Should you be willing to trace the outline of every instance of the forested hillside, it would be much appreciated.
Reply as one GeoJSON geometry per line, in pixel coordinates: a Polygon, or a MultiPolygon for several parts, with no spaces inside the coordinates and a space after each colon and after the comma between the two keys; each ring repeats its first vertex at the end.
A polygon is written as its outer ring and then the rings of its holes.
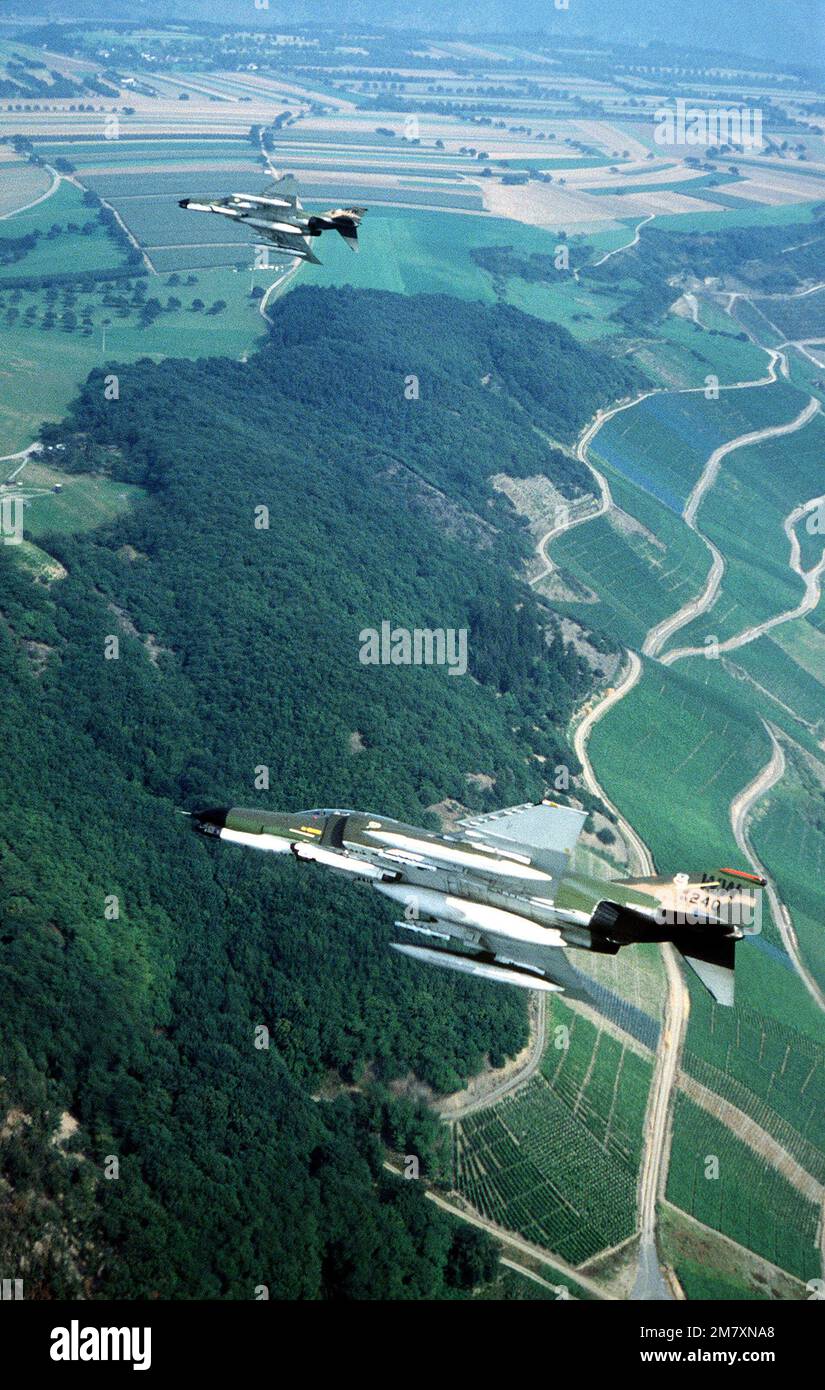
{"type": "Polygon", "coordinates": [[[481,809],[541,795],[557,761],[573,762],[561,732],[589,677],[531,593],[510,575],[526,544],[516,521],[486,483],[492,472],[540,472],[549,450],[533,426],[566,441],[602,401],[634,389],[635,373],[576,345],[567,333],[517,314],[444,299],[302,290],[278,306],[278,327],[251,360],[148,361],[91,375],[66,423],[43,438],[64,443],[67,462],[143,486],[146,497],[107,529],[39,539],[66,575],[35,584],[14,547],[0,547],[0,650],[5,720],[0,837],[0,1112],[6,1192],[0,1223],[4,1273],[18,1270],[25,1249],[28,1295],[250,1298],[261,1284],[275,1297],[421,1297],[460,1293],[453,1228],[415,1188],[382,1175],[380,1139],[437,1163],[436,1124],[388,1088],[410,1074],[439,1091],[454,1088],[489,1056],[498,1064],[526,1039],[523,995],[412,967],[389,952],[390,914],[355,886],[199,841],[176,811],[201,804],[362,805],[419,821],[446,796],[481,809]],[[470,629],[470,673],[454,679],[445,669],[360,665],[359,631],[382,623],[470,629]],[[64,1111],[80,1126],[53,1142],[64,1111]],[[269,1047],[255,1046],[258,1026],[269,1029],[269,1047]],[[404,389],[417,376],[418,400],[404,389]]]}

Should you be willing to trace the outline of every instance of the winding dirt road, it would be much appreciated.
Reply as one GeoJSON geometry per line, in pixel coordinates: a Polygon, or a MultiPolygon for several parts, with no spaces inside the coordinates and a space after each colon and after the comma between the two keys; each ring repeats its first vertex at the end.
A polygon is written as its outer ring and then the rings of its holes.
{"type": "Polygon", "coordinates": [[[534,995],[536,1003],[535,1024],[523,1064],[519,1066],[507,1077],[490,1089],[462,1101],[453,1097],[447,1097],[448,1109],[444,1101],[440,1103],[439,1112],[444,1120],[450,1123],[464,1119],[473,1114],[494,1105],[511,1092],[526,1084],[538,1069],[546,1045],[547,1029],[547,994],[543,991],[536,991],[534,995]]]}
{"type": "MultiPolygon", "coordinates": [[[[633,1300],[664,1300],[673,1298],[672,1290],[661,1273],[656,1246],[656,1221],[657,1201],[664,1191],[669,1163],[671,1110],[689,1012],[689,997],[673,946],[666,945],[661,949],[669,986],[645,1117],[644,1148],[640,1169],[637,1200],[640,1237],[638,1269],[631,1296],[633,1300]]],[[[641,676],[643,668],[639,654],[627,652],[627,664],[617,685],[585,715],[574,732],[574,748],[583,768],[583,779],[588,789],[614,813],[623,836],[635,855],[640,875],[654,875],[655,865],[650,850],[629,822],[610,800],[595,775],[587,747],[590,734],[596,723],[634,688],[641,676]]]]}
{"type": "Polygon", "coordinates": [[[597,261],[593,263],[592,268],[597,268],[614,256],[637,245],[640,239],[641,230],[644,226],[655,218],[656,214],[652,213],[641,220],[635,230],[634,237],[628,242],[606,253],[597,261]]]}
{"type": "MultiPolygon", "coordinates": [[[[746,433],[720,446],[709,457],[701,474],[687,500],[682,514],[684,522],[703,541],[711,556],[711,565],[703,591],[650,630],[642,647],[645,655],[659,658],[666,666],[685,655],[704,654],[704,647],[679,649],[660,655],[665,644],[675,633],[699,616],[709,611],[717,600],[725,570],[725,561],[717,547],[697,526],[697,513],[702,501],[717,479],[724,458],[738,449],[797,432],[805,426],[821,409],[819,401],[813,397],[793,421],[746,433]]],[[[790,515],[797,519],[821,499],[814,499],[790,515]]],[[[728,650],[745,643],[738,639],[730,639],[730,643],[720,644],[720,650],[728,650]]],[[[818,595],[804,611],[809,611],[818,601],[818,595]]],[[[772,363],[773,368],[778,357],[774,352],[772,363]]],[[[777,625],[773,619],[769,625],[777,625]]],[[[787,532],[789,517],[785,524],[787,532]]]]}
{"type": "MultiPolygon", "coordinates": [[[[671,1300],[674,1296],[674,1283],[663,1276],[656,1245],[657,1203],[664,1198],[670,1159],[673,1107],[689,1015],[690,998],[675,949],[668,944],[661,949],[669,987],[645,1115],[644,1145],[637,1192],[639,1243],[637,1271],[631,1295],[632,1300],[671,1300]]],[[[695,520],[703,497],[714,483],[724,458],[735,449],[801,430],[821,407],[814,397],[793,422],[747,433],[720,446],[710,457],[684,508],[683,519],[703,540],[711,556],[710,570],[702,594],[646,633],[641,652],[648,657],[658,657],[666,641],[687,622],[711,608],[717,597],[724,572],[724,559],[716,547],[699,530],[695,520]]],[[[611,800],[597,779],[587,748],[594,726],[636,686],[644,670],[640,654],[628,650],[619,680],[583,716],[573,729],[573,743],[585,785],[613,814],[643,876],[655,874],[655,865],[649,848],[611,800]]],[[[547,550],[553,540],[568,530],[607,513],[614,505],[608,479],[590,462],[589,448],[602,426],[615,415],[668,388],[654,388],[596,414],[577,440],[575,455],[590,471],[598,487],[599,501],[588,513],[560,521],[539,539],[536,550],[545,568],[530,582],[534,585],[555,568],[547,550]]],[[[758,873],[765,873],[747,840],[746,821],[753,804],[777,782],[785,763],[776,739],[772,762],[732,804],[731,817],[738,845],[758,873]],[[777,773],[776,752],[783,761],[777,773]]],[[[770,358],[766,377],[733,383],[720,389],[739,390],[768,385],[777,381],[777,366],[787,376],[787,358],[776,348],[763,348],[770,358]]],[[[775,894],[770,903],[788,949],[804,977],[791,918],[775,894]]],[[[534,1073],[542,1052],[537,1046],[532,1052],[527,1066],[480,1103],[487,1104],[517,1087],[534,1073]]],[[[819,499],[795,509],[785,523],[792,550],[791,566],[800,565],[799,542],[792,527],[819,499]]],[[[474,1222],[502,1238],[501,1230],[477,1217],[474,1222]]],[[[675,394],[703,392],[704,386],[678,389],[675,394]]],[[[466,1214],[435,1197],[444,1208],[469,1219],[466,1214]]],[[[511,1237],[514,1248],[527,1249],[526,1243],[511,1237]]],[[[815,570],[817,583],[825,563],[825,556],[815,570]]],[[[628,247],[620,247],[597,264],[628,247]]],[[[464,1113],[481,1106],[471,1103],[464,1113]]],[[[825,1221],[822,1244],[825,1258],[825,1221]]],[[[632,246],[639,240],[640,225],[632,246]]]]}
{"type": "Polygon", "coordinates": [[[789,910],[779,897],[777,890],[766,869],[757,856],[749,837],[748,826],[755,805],[782,779],[786,769],[785,753],[772,726],[763,720],[763,724],[771,741],[771,755],[769,761],[751,782],[733,799],[730,809],[730,820],[737,846],[756,872],[768,880],[766,891],[774,921],[781,935],[784,945],[797,973],[817,1006],[825,1012],[825,994],[802,962],[798,940],[789,910]]]}

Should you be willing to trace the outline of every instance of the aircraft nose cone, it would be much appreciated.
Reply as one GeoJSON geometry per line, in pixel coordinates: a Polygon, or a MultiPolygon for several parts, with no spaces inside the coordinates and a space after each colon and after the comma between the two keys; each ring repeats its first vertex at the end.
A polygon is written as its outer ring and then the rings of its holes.
{"type": "Polygon", "coordinates": [[[195,830],[202,834],[209,835],[219,835],[221,830],[225,827],[230,808],[211,808],[193,812],[192,816],[195,830]]]}
{"type": "Polygon", "coordinates": [[[179,207],[183,208],[187,208],[190,200],[187,198],[179,200],[179,207]]]}

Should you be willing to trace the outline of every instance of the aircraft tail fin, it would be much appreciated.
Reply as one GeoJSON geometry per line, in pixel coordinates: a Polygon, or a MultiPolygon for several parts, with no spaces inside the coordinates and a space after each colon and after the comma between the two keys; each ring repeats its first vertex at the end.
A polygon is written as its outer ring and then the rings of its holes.
{"type": "Polygon", "coordinates": [[[726,867],[698,874],[644,877],[622,880],[622,885],[647,898],[655,905],[657,919],[673,926],[668,938],[718,1003],[729,1006],[734,1004],[735,943],[745,935],[758,933],[761,923],[761,890],[768,882],[757,873],[726,867]]]}
{"type": "Polygon", "coordinates": [[[465,817],[456,826],[467,832],[468,838],[496,847],[530,853],[531,861],[559,879],[570,872],[571,858],[587,815],[586,811],[557,804],[547,798],[538,803],[530,803],[489,813],[465,817]]]}
{"type": "Polygon", "coordinates": [[[692,923],[718,924],[742,928],[752,934],[758,929],[762,890],[768,881],[757,874],[727,867],[701,873],[625,878],[617,881],[624,887],[643,895],[669,914],[688,914],[692,923]]]}
{"type": "Polygon", "coordinates": [[[364,207],[354,207],[350,208],[336,208],[322,215],[331,221],[334,227],[353,251],[358,251],[358,229],[360,222],[368,209],[364,207]]]}

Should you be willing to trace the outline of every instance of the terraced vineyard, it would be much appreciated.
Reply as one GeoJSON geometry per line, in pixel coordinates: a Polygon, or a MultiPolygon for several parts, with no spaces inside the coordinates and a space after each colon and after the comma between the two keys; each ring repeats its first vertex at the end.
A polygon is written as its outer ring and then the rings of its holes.
{"type": "Polygon", "coordinates": [[[729,800],[766,762],[766,737],[759,721],[748,719],[730,691],[713,680],[719,663],[698,659],[669,668],[651,664],[639,683],[603,723],[595,726],[591,739],[591,754],[598,759],[607,793],[619,803],[646,843],[655,843],[661,872],[691,871],[706,863],[708,854],[736,854],[728,819],[729,800]],[[660,805],[650,795],[648,780],[637,776],[637,769],[667,770],[668,802],[681,809],[663,831],[660,805]],[[667,719],[660,717],[663,709],[670,711],[667,719]]]}
{"type": "Polygon", "coordinates": [[[821,1048],[797,1031],[742,1006],[732,1016],[696,997],[695,1024],[683,1059],[684,1071],[749,1115],[790,1152],[793,1158],[819,1181],[825,1184],[825,1063],[821,1048]]]}
{"type": "Polygon", "coordinates": [[[749,696],[758,710],[769,719],[775,718],[778,710],[783,706],[793,711],[802,727],[806,725],[817,740],[821,740],[825,731],[825,642],[821,652],[817,650],[817,633],[808,619],[781,627],[723,657],[722,664],[735,678],[747,683],[749,696]],[[810,648],[810,659],[805,653],[810,648]]]}
{"type": "MultiPolygon", "coordinates": [[[[777,788],[763,816],[753,828],[752,839],[758,854],[775,867],[775,876],[782,900],[794,903],[793,920],[803,957],[817,980],[825,982],[825,946],[821,902],[821,886],[825,880],[825,799],[820,779],[825,771],[825,764],[818,764],[818,779],[811,771],[811,764],[804,761],[801,751],[797,751],[794,765],[777,788]]],[[[825,1110],[825,1093],[821,1102],[825,1110]]]]}
{"type": "MultiPolygon", "coordinates": [[[[551,556],[563,575],[584,586],[584,601],[571,601],[565,607],[569,614],[610,632],[618,640],[639,650],[649,629],[703,591],[710,560],[705,544],[681,519],[681,511],[709,456],[723,441],[768,425],[787,423],[800,413],[809,398],[780,381],[772,385],[724,392],[717,401],[707,401],[701,393],[657,395],[615,415],[598,432],[590,452],[593,462],[605,471],[619,512],[612,512],[557,538],[551,556]]],[[[767,503],[743,506],[733,482],[732,517],[727,515],[719,527],[724,543],[742,548],[751,545],[753,528],[772,527],[776,534],[776,584],[784,584],[792,606],[801,598],[801,581],[792,584],[782,523],[796,496],[778,516],[767,503]]],[[[806,430],[775,442],[777,507],[788,480],[778,461],[791,459],[806,430]]],[[[811,426],[811,439],[802,446],[814,469],[819,433],[816,420],[811,426]]],[[[709,614],[694,625],[696,633],[716,632],[709,614]]],[[[723,473],[738,456],[736,451],[723,462],[723,473]]]]}
{"type": "Polygon", "coordinates": [[[595,462],[603,461],[674,511],[680,512],[708,457],[721,444],[744,433],[791,420],[804,406],[807,400],[792,387],[779,380],[771,385],[723,391],[716,400],[707,400],[702,392],[656,394],[609,420],[596,436],[592,453],[595,462]]]}
{"type": "Polygon", "coordinates": [[[643,1122],[652,1064],[556,1000],[548,1032],[551,1040],[542,1062],[542,1075],[533,1077],[527,1086],[490,1108],[468,1117],[454,1126],[454,1185],[463,1198],[489,1220],[555,1252],[575,1265],[628,1238],[635,1231],[637,1174],[641,1151],[643,1122]],[[557,1027],[569,1027],[569,1047],[555,1047],[557,1027]]]}
{"type": "Polygon", "coordinates": [[[621,517],[611,513],[572,530],[553,543],[552,556],[565,578],[569,575],[591,592],[586,603],[574,602],[557,605],[572,616],[610,633],[620,642],[638,649],[649,629],[700,591],[707,569],[707,552],[701,541],[676,518],[632,484],[619,485],[613,472],[605,469],[618,506],[627,510],[621,517]],[[590,601],[590,595],[598,595],[598,602],[590,601]]]}
{"type": "MultiPolygon", "coordinates": [[[[825,419],[819,414],[796,433],[736,451],[725,458],[716,484],[702,504],[700,523],[703,533],[715,543],[725,558],[726,567],[717,601],[709,613],[680,630],[673,642],[677,646],[700,645],[709,631],[722,642],[743,632],[746,628],[793,609],[801,602],[804,591],[803,581],[789,566],[790,545],[782,525],[794,507],[824,493],[825,483],[822,461],[825,450],[825,419]]],[[[809,537],[811,565],[819,559],[825,546],[825,536],[809,537]]],[[[804,522],[796,525],[800,536],[807,535],[804,522]]]]}
{"type": "Polygon", "coordinates": [[[758,310],[765,315],[791,340],[822,337],[825,332],[825,290],[821,289],[813,293],[789,297],[783,300],[757,299],[754,302],[758,310]]]}
{"type": "Polygon", "coordinates": [[[719,1231],[805,1281],[822,1273],[818,1239],[820,1207],[807,1200],[776,1171],[733,1135],[729,1129],[685,1097],[678,1096],[674,1122],[675,1135],[667,1191],[668,1199],[703,1223],[719,1231]],[[718,1177],[706,1176],[711,1158],[718,1159],[718,1177]]]}

